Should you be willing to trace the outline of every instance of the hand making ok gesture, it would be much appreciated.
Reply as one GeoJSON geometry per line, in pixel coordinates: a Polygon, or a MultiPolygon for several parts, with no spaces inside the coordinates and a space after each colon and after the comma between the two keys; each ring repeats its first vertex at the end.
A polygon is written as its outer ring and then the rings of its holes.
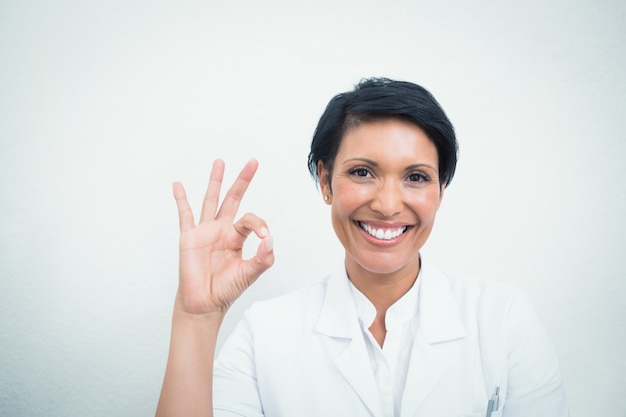
{"type": "Polygon", "coordinates": [[[219,200],[225,165],[223,161],[218,159],[213,165],[201,212],[200,221],[196,225],[183,185],[177,182],[172,186],[178,209],[180,224],[179,286],[176,301],[176,308],[186,313],[197,314],[225,311],[274,261],[273,242],[265,221],[253,214],[247,213],[238,220],[234,220],[241,201],[259,165],[256,160],[250,160],[244,167],[225,196],[220,207],[219,200]],[[245,240],[252,231],[261,239],[255,256],[247,260],[242,259],[242,250],[245,240]]]}

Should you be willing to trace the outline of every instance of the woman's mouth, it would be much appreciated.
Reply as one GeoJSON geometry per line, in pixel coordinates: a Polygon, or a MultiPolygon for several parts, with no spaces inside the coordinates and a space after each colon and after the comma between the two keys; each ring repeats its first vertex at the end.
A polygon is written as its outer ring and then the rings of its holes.
{"type": "Polygon", "coordinates": [[[404,226],[396,228],[376,228],[369,225],[363,222],[357,221],[359,227],[370,235],[380,240],[390,240],[395,238],[399,236],[405,232],[408,228],[408,226],[404,226]]]}

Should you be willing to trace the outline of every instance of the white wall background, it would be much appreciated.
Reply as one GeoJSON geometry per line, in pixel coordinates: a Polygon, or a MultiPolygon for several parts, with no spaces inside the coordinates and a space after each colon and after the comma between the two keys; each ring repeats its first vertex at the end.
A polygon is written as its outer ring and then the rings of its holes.
{"type": "Polygon", "coordinates": [[[560,354],[564,381],[574,416],[626,417],[626,324],[624,254],[626,243],[625,128],[626,112],[626,2],[614,0],[450,1],[443,2],[350,0],[320,1],[157,1],[1,1],[0,5],[0,416],[151,416],[155,411],[167,355],[171,307],[177,283],[177,214],[170,187],[173,180],[183,180],[197,211],[214,157],[225,158],[230,179],[250,156],[260,159],[260,170],[242,208],[266,218],[275,237],[277,264],[236,303],[223,329],[227,334],[250,302],[282,293],[321,277],[342,254],[332,232],[327,210],[305,168],[308,145],[317,120],[331,95],[351,88],[361,77],[379,75],[415,81],[434,92],[456,127],[461,148],[460,162],[426,251],[449,271],[495,278],[526,288],[531,293],[560,354]]]}

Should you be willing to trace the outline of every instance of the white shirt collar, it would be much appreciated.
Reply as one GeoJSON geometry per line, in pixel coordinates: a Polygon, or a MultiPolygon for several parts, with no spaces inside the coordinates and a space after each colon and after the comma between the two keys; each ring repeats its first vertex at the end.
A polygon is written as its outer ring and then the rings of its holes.
{"type": "MultiPolygon", "coordinates": [[[[421,267],[416,280],[410,289],[387,310],[385,318],[385,327],[389,331],[402,326],[417,315],[419,308],[419,297],[420,277],[422,274],[421,267]]],[[[376,309],[369,299],[349,280],[351,290],[353,297],[358,318],[365,329],[369,328],[373,322],[376,316],[376,309]]]]}

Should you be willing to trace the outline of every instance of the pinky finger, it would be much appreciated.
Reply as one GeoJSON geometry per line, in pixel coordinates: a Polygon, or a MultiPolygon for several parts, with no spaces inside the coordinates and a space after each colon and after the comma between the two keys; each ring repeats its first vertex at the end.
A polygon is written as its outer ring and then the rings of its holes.
{"type": "Polygon", "coordinates": [[[178,182],[173,182],[173,191],[174,197],[176,201],[178,211],[179,219],[180,231],[183,232],[194,227],[194,222],[193,213],[187,199],[186,193],[182,183],[178,182]]]}

